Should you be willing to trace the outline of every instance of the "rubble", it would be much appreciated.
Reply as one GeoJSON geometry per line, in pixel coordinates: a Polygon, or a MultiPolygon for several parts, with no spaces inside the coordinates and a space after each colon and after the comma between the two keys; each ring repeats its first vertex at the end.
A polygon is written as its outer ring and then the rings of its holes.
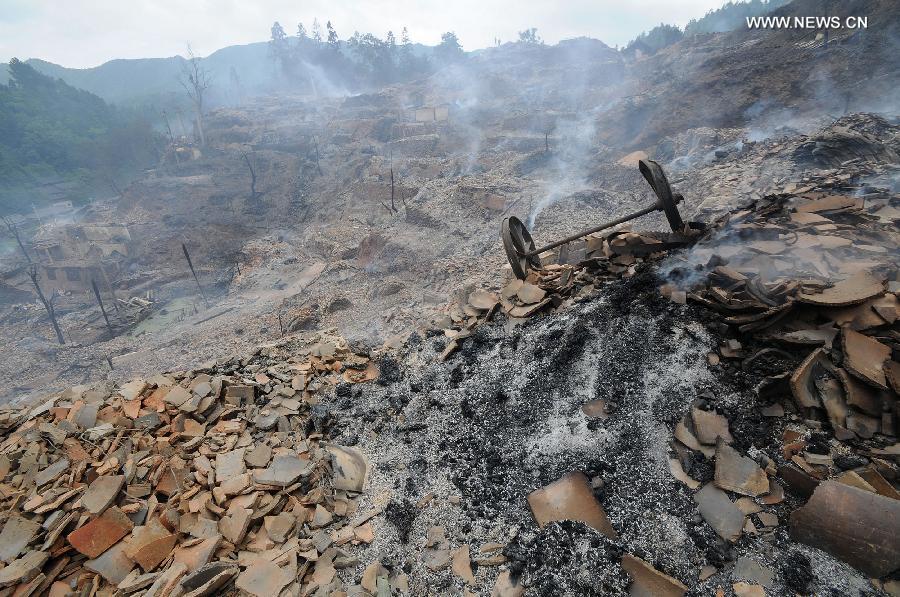
{"type": "MultiPolygon", "coordinates": [[[[177,372],[146,380],[137,380],[101,394],[85,387],[58,395],[37,409],[4,410],[5,435],[0,448],[6,458],[2,489],[5,510],[11,513],[0,532],[5,569],[0,570],[0,587],[14,586],[21,592],[34,581],[57,592],[73,592],[88,588],[151,595],[212,595],[234,586],[252,595],[275,595],[290,584],[306,595],[341,583],[324,569],[346,555],[339,546],[348,542],[369,543],[375,538],[366,516],[357,515],[357,497],[364,491],[367,463],[355,449],[326,442],[309,417],[318,392],[343,382],[344,363],[355,368],[372,367],[367,358],[352,354],[340,337],[323,340],[276,363],[262,356],[279,350],[276,346],[263,349],[252,360],[190,372],[177,372]],[[267,434],[259,418],[261,411],[275,414],[277,430],[267,434]],[[158,418],[152,426],[138,423],[152,413],[158,418]],[[83,416],[86,399],[93,408],[91,418],[83,416]]],[[[469,579],[467,551],[454,555],[454,568],[469,579]]]]}
{"type": "MultiPolygon", "coordinates": [[[[900,203],[900,197],[887,191],[856,186],[846,178],[794,192],[763,197],[712,222],[687,251],[668,254],[668,248],[648,234],[621,230],[576,241],[542,257],[542,266],[530,269],[525,280],[513,279],[503,287],[496,302],[471,311],[451,307],[444,332],[459,350],[477,328],[504,312],[509,326],[550,311],[563,312],[618,277],[634,277],[642,263],[656,263],[662,279],[659,292],[674,303],[698,306],[717,320],[723,340],[709,367],[768,372],[757,389],[760,414],[789,421],[782,450],[746,454],[747,444],[733,434],[729,419],[699,398],[675,425],[669,466],[672,476],[692,491],[701,516],[722,539],[735,543],[744,535],[770,535],[781,526],[774,508],[798,495],[811,501],[791,516],[791,537],[823,549],[874,576],[882,577],[896,570],[895,542],[880,530],[869,536],[870,528],[891,526],[890,510],[871,508],[864,516],[848,504],[852,517],[827,515],[833,506],[818,505],[834,492],[832,478],[866,499],[897,500],[897,419],[900,409],[895,382],[900,372],[897,291],[900,276],[895,252],[881,248],[900,246],[896,218],[881,215],[900,203]],[[702,484],[690,475],[699,456],[714,465],[714,481],[702,484]],[[867,545],[869,561],[864,565],[853,544],[867,545]],[[756,498],[755,503],[733,502],[727,492],[756,498]],[[542,290],[522,298],[522,288],[542,290]],[[810,441],[827,433],[834,439],[810,441]]],[[[759,595],[771,582],[771,573],[750,575],[744,560],[739,591],[759,595]]],[[[537,521],[552,520],[531,498],[529,503],[537,521]]],[[[594,407],[587,403],[582,408],[588,416],[594,407]]]]}

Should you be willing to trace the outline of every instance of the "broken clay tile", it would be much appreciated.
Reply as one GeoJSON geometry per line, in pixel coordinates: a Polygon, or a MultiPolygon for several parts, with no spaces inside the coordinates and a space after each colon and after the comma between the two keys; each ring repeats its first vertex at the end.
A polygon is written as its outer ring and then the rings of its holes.
{"type": "Polygon", "coordinates": [[[125,553],[125,544],[122,542],[109,548],[99,556],[90,560],[84,561],[84,567],[89,570],[95,572],[112,584],[116,585],[123,581],[135,567],[134,563],[125,553]]]}
{"type": "Polygon", "coordinates": [[[225,539],[235,545],[238,545],[243,539],[249,527],[253,511],[245,508],[236,508],[220,519],[218,527],[221,534],[225,539]]]}
{"type": "Polygon", "coordinates": [[[807,497],[811,496],[818,485],[819,481],[797,467],[791,464],[787,464],[778,467],[778,476],[785,481],[790,489],[802,496],[807,497]]]}
{"type": "Polygon", "coordinates": [[[158,576],[152,585],[143,595],[143,597],[167,597],[174,592],[178,584],[187,571],[184,565],[175,563],[158,576]]]}
{"type": "Polygon", "coordinates": [[[798,293],[798,299],[802,302],[819,306],[830,307],[836,307],[847,306],[861,303],[884,292],[884,283],[867,271],[863,271],[837,283],[830,288],[826,289],[819,293],[798,293]]]}
{"type": "Polygon", "coordinates": [[[209,538],[203,539],[200,543],[187,547],[176,547],[173,553],[174,562],[184,564],[189,572],[193,572],[210,562],[212,557],[222,541],[222,537],[219,533],[209,538]]]}
{"type": "Polygon", "coordinates": [[[669,458],[669,463],[670,471],[675,479],[683,483],[691,489],[697,489],[700,487],[700,483],[688,475],[683,468],[680,461],[676,458],[669,458]]]}
{"type": "Polygon", "coordinates": [[[0,534],[0,560],[8,564],[15,560],[19,555],[35,537],[41,527],[39,523],[22,517],[13,515],[8,517],[0,534]]]}
{"type": "Polygon", "coordinates": [[[334,445],[330,445],[326,447],[332,458],[333,486],[337,489],[359,492],[363,492],[367,469],[367,463],[364,455],[358,450],[354,448],[334,445]]]}
{"type": "Polygon", "coordinates": [[[499,300],[496,294],[482,290],[476,290],[469,295],[467,304],[479,310],[490,310],[499,300]]]}
{"type": "Polygon", "coordinates": [[[266,444],[258,444],[251,450],[245,453],[244,458],[246,464],[252,467],[259,468],[267,466],[272,456],[272,448],[266,444]]]}
{"type": "Polygon", "coordinates": [[[733,575],[736,578],[752,582],[767,588],[771,589],[774,578],[774,574],[772,570],[747,557],[743,556],[736,559],[733,575]]]}
{"type": "Polygon", "coordinates": [[[93,481],[81,498],[81,504],[90,513],[96,515],[101,513],[114,502],[125,482],[125,477],[122,475],[104,475],[93,481]]]}
{"type": "Polygon", "coordinates": [[[519,583],[518,579],[514,580],[510,571],[506,570],[499,574],[492,589],[491,597],[523,597],[525,590],[523,585],[519,583]]]}
{"type": "Polygon", "coordinates": [[[879,432],[881,424],[881,418],[877,417],[873,417],[859,413],[853,412],[847,416],[847,430],[854,433],[858,436],[865,439],[869,439],[879,432]]]}
{"type": "Polygon", "coordinates": [[[823,481],[806,504],[792,513],[790,517],[790,534],[793,539],[823,550],[848,563],[871,576],[880,577],[895,571],[900,565],[900,542],[896,541],[900,534],[900,500],[895,500],[835,481],[823,481]]]}
{"type": "Polygon", "coordinates": [[[740,535],[745,521],[745,516],[737,506],[729,500],[727,494],[712,483],[708,483],[698,492],[693,496],[698,505],[701,515],[718,535],[728,541],[736,541],[740,535]]]}
{"type": "Polygon", "coordinates": [[[61,458],[43,469],[34,478],[35,484],[38,488],[54,481],[69,468],[69,460],[66,458],[61,458]]]}
{"type": "Polygon", "coordinates": [[[717,442],[717,438],[721,437],[725,443],[731,443],[733,439],[729,430],[729,426],[727,418],[712,411],[707,411],[697,408],[693,408],[691,414],[694,425],[695,435],[699,442],[706,445],[715,445],[717,442]]]}
{"type": "Polygon", "coordinates": [[[842,331],[842,345],[845,358],[844,366],[852,374],[881,389],[887,389],[887,381],[883,368],[884,362],[891,357],[891,349],[877,340],[845,327],[842,331]]]}
{"type": "Polygon", "coordinates": [[[715,462],[715,483],[717,487],[752,497],[764,494],[769,491],[769,482],[765,472],[751,459],[742,455],[720,438],[717,443],[715,462]]]}
{"type": "Polygon", "coordinates": [[[466,544],[452,551],[452,560],[451,569],[454,574],[461,579],[468,585],[475,585],[476,581],[472,570],[469,552],[469,545],[466,544]]]}
{"type": "Polygon", "coordinates": [[[376,594],[377,590],[377,579],[381,576],[388,576],[389,572],[381,563],[382,562],[376,560],[367,566],[363,573],[360,585],[367,591],[372,594],[376,594]]]}
{"type": "Polygon", "coordinates": [[[629,588],[629,595],[635,597],[682,597],[687,591],[687,586],[676,579],[662,573],[645,561],[630,554],[625,553],[622,557],[621,563],[622,567],[631,578],[632,582],[629,588]]]}
{"type": "Polygon", "coordinates": [[[765,589],[762,586],[741,581],[733,584],[733,589],[736,597],[766,597],[765,589]]]}
{"type": "Polygon", "coordinates": [[[856,472],[854,471],[847,471],[834,478],[835,481],[861,489],[873,493],[877,493],[874,487],[871,485],[856,472]]]}
{"type": "Polygon", "coordinates": [[[274,457],[272,462],[268,468],[264,469],[258,469],[253,472],[253,477],[256,482],[261,484],[285,487],[291,485],[301,478],[308,475],[312,472],[313,466],[311,462],[301,460],[294,455],[286,454],[279,454],[274,457]]]}
{"type": "Polygon", "coordinates": [[[194,572],[188,572],[181,581],[179,587],[183,592],[181,597],[199,597],[210,595],[220,594],[220,589],[240,572],[238,565],[230,561],[222,560],[205,565],[194,572]]]}
{"type": "Polygon", "coordinates": [[[284,587],[294,580],[293,576],[286,570],[269,561],[257,560],[238,575],[235,586],[239,589],[257,597],[268,597],[279,594],[284,587]]]}
{"type": "Polygon", "coordinates": [[[813,392],[813,381],[815,377],[815,372],[821,369],[827,369],[828,364],[824,349],[818,348],[807,356],[790,377],[790,385],[792,394],[798,406],[802,408],[820,408],[821,404],[817,393],[813,392]]]}
{"type": "Polygon", "coordinates": [[[677,423],[673,434],[676,439],[688,448],[692,450],[699,451],[705,455],[708,459],[714,457],[715,448],[711,446],[702,446],[695,436],[691,433],[683,419],[677,423]]]}
{"type": "Polygon", "coordinates": [[[163,401],[175,407],[179,407],[190,399],[192,395],[190,391],[180,386],[173,386],[168,392],[163,399],[163,401]]]}
{"type": "Polygon", "coordinates": [[[141,567],[144,572],[152,571],[170,554],[175,545],[177,536],[171,533],[155,518],[145,525],[135,527],[126,547],[126,555],[141,567]]]}
{"type": "Polygon", "coordinates": [[[572,472],[547,486],[532,492],[528,495],[527,500],[536,521],[542,529],[548,522],[567,520],[581,521],[611,538],[616,538],[617,534],[611,525],[604,511],[592,493],[587,477],[582,472],[572,472]]]}
{"type": "Polygon", "coordinates": [[[843,387],[838,380],[830,378],[820,378],[814,381],[819,392],[819,396],[822,404],[827,412],[829,421],[834,428],[846,427],[846,419],[848,411],[843,387]]]}
{"type": "Polygon", "coordinates": [[[900,493],[880,474],[876,468],[870,466],[857,471],[857,474],[869,484],[879,494],[894,499],[900,500],[900,493]]]}
{"type": "Polygon", "coordinates": [[[295,516],[288,512],[283,512],[275,516],[268,516],[264,517],[264,527],[269,537],[276,543],[282,543],[287,540],[288,534],[293,528],[297,520],[295,516]]]}
{"type": "Polygon", "coordinates": [[[7,566],[0,570],[0,588],[10,587],[10,586],[30,581],[39,574],[41,569],[48,559],[50,554],[44,551],[29,551],[21,557],[13,561],[7,566]]]}
{"type": "Polygon", "coordinates": [[[762,511],[762,507],[759,505],[752,499],[748,497],[743,497],[738,499],[734,502],[737,507],[746,515],[754,514],[762,511]]]}
{"type": "Polygon", "coordinates": [[[452,555],[450,550],[445,548],[440,549],[427,549],[423,550],[423,562],[427,568],[435,572],[444,570],[451,566],[452,560],[452,555]]]}
{"type": "Polygon", "coordinates": [[[551,298],[547,298],[535,304],[533,304],[513,307],[509,312],[509,315],[514,318],[525,318],[530,317],[551,303],[551,298]]]}
{"type": "Polygon", "coordinates": [[[216,481],[220,483],[232,477],[243,474],[246,470],[244,460],[245,448],[240,448],[224,453],[216,454],[215,466],[216,474],[216,481]]]}
{"type": "Polygon", "coordinates": [[[516,295],[523,304],[529,305],[542,301],[546,295],[546,291],[535,285],[525,282],[524,282],[517,291],[516,295]]]}
{"type": "Polygon", "coordinates": [[[606,410],[606,401],[601,399],[595,399],[582,404],[581,409],[584,414],[588,417],[602,420],[606,420],[609,416],[606,410]]]}
{"type": "Polygon", "coordinates": [[[760,503],[767,505],[774,505],[783,502],[785,498],[783,488],[778,482],[773,479],[769,479],[769,492],[766,494],[757,498],[760,503]]]}
{"type": "Polygon", "coordinates": [[[105,510],[101,516],[92,520],[83,526],[70,533],[67,537],[68,542],[79,552],[91,558],[95,558],[126,536],[132,529],[134,525],[127,515],[114,505],[105,510]]]}
{"type": "Polygon", "coordinates": [[[893,360],[886,360],[883,365],[883,370],[887,380],[894,391],[898,394],[900,394],[900,362],[893,360]]]}

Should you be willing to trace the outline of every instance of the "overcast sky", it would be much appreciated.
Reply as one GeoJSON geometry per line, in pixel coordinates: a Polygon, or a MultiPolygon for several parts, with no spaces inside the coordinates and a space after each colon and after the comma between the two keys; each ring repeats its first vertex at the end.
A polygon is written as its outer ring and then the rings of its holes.
{"type": "Polygon", "coordinates": [[[721,0],[315,0],[0,0],[0,62],[6,62],[12,57],[39,58],[70,67],[92,67],[114,58],[165,57],[183,53],[189,40],[198,55],[206,55],[225,46],[267,40],[272,23],[278,20],[289,34],[294,34],[300,21],[309,29],[315,17],[323,24],[330,19],[342,40],[356,31],[373,33],[383,38],[388,29],[398,33],[406,25],[414,42],[433,44],[439,41],[441,33],[450,30],[456,32],[465,50],[471,50],[491,45],[494,39],[515,40],[518,31],[533,26],[548,44],[576,36],[591,36],[612,45],[625,44],[637,34],[661,22],[682,26],[688,21],[724,4],[721,0]]]}

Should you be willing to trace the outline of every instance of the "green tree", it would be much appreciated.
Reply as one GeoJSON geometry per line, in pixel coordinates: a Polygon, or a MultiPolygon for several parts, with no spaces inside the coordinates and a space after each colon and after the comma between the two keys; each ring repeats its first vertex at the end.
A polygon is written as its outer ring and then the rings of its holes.
{"type": "Polygon", "coordinates": [[[331,47],[336,49],[338,47],[339,39],[337,34],[329,19],[326,24],[327,36],[327,42],[331,47]]]}
{"type": "Polygon", "coordinates": [[[527,29],[523,31],[518,32],[519,42],[535,45],[543,44],[543,40],[537,35],[537,28],[532,27],[527,29]]]}
{"type": "Polygon", "coordinates": [[[88,196],[95,188],[117,186],[116,182],[153,163],[156,159],[161,136],[153,132],[150,119],[138,110],[118,110],[91,93],[71,87],[60,80],[43,75],[27,64],[13,57],[9,64],[10,80],[8,85],[0,85],[0,211],[5,213],[30,209],[32,201],[38,201],[28,189],[49,180],[65,179],[74,184],[74,195],[88,196]]]}
{"type": "Polygon", "coordinates": [[[319,43],[322,42],[322,32],[321,27],[317,18],[314,18],[313,23],[311,28],[312,38],[315,42],[319,43]]]}
{"type": "Polygon", "coordinates": [[[444,32],[441,37],[441,43],[435,49],[435,55],[441,62],[446,63],[454,62],[462,58],[464,54],[463,50],[458,38],[454,32],[444,32]]]}

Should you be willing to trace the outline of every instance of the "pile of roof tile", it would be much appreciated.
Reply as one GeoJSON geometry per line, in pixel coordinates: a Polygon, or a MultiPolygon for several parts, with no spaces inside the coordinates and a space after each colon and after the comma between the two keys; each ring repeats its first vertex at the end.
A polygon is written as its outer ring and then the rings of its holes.
{"type": "MultiPolygon", "coordinates": [[[[758,389],[763,416],[789,417],[780,454],[761,455],[757,462],[746,457],[721,464],[726,437],[693,438],[688,427],[699,430],[696,409],[676,428],[677,449],[697,450],[716,457],[716,480],[696,495],[703,515],[723,538],[737,539],[746,509],[718,498],[714,509],[709,495],[722,489],[757,498],[757,504],[767,505],[783,499],[782,483],[809,502],[790,516],[791,537],[829,552],[874,577],[885,576],[900,568],[900,492],[896,489],[900,474],[900,444],[896,443],[900,387],[900,277],[898,255],[900,236],[895,222],[900,214],[895,197],[866,198],[825,193],[808,193],[800,197],[770,197],[727,219],[718,236],[696,246],[687,261],[700,259],[708,275],[689,289],[687,299],[720,313],[732,333],[710,357],[713,364],[723,360],[739,361],[745,371],[761,360],[800,361],[798,366],[766,377],[758,389]],[[810,440],[813,433],[829,432],[833,440],[824,444],[810,440]]],[[[676,269],[673,277],[690,280],[689,268],[676,269]]]]}
{"type": "MultiPolygon", "coordinates": [[[[371,543],[375,537],[369,520],[382,510],[378,505],[363,511],[359,506],[368,464],[358,450],[328,443],[311,411],[323,389],[341,382],[356,383],[375,380],[379,369],[366,356],[354,355],[340,339],[325,339],[311,346],[271,345],[258,349],[250,359],[235,359],[200,370],[131,381],[116,389],[76,387],[59,394],[37,408],[0,410],[0,505],[5,515],[0,537],[0,592],[5,595],[131,594],[197,596],[239,591],[251,595],[331,595],[343,589],[335,570],[359,564],[345,549],[348,544],[371,543]]],[[[358,594],[406,587],[405,577],[377,567],[354,589],[358,594]]]]}

